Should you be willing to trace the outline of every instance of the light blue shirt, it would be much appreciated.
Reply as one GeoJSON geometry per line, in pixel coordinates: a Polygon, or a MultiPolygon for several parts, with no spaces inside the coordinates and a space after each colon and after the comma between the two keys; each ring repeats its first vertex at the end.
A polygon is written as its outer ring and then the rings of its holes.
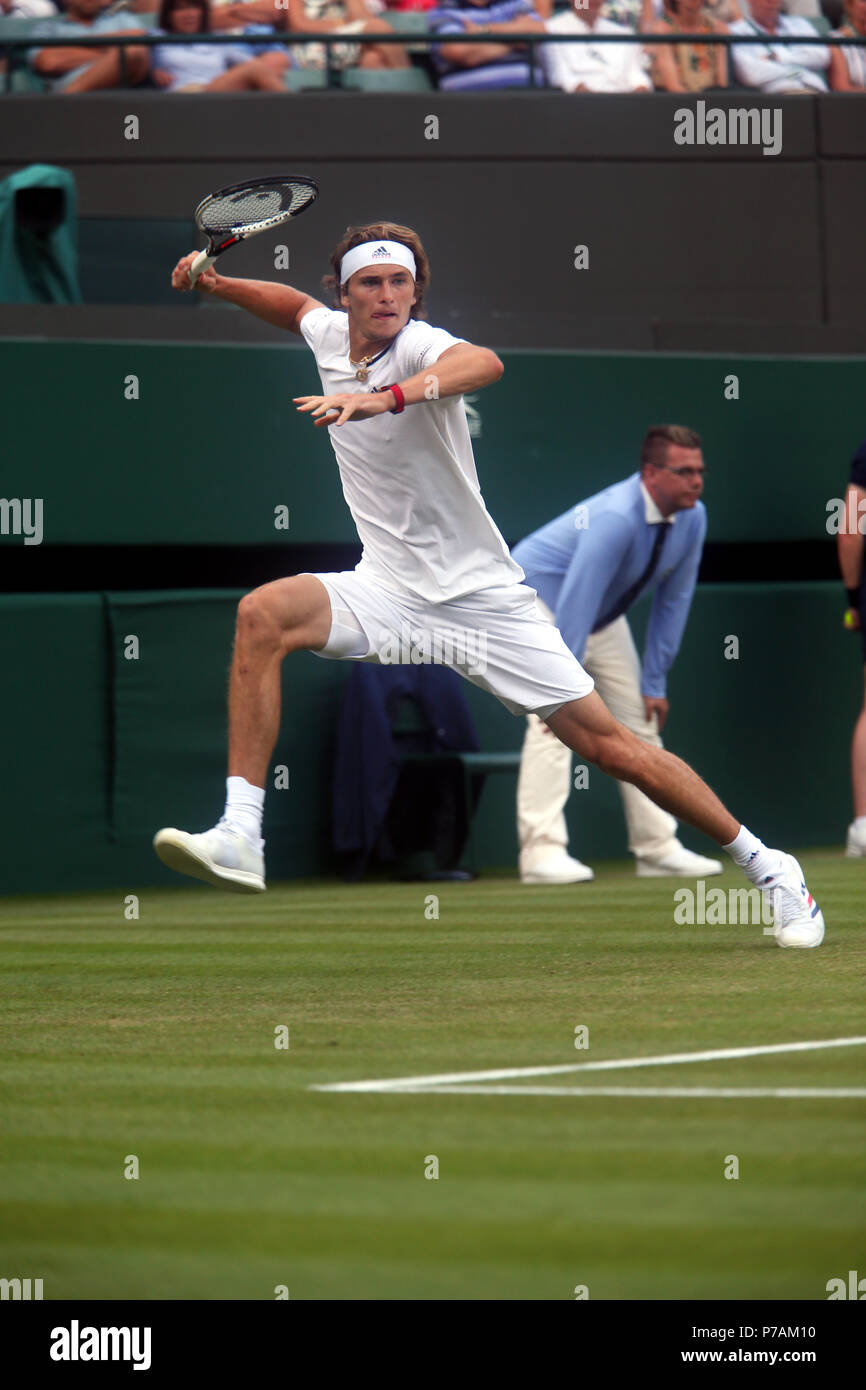
{"type": "MultiPolygon", "coordinates": [[[[247,46],[239,44],[218,45],[208,42],[208,33],[203,33],[199,43],[155,45],[152,51],[152,68],[170,73],[172,80],[167,90],[196,83],[204,86],[233,67],[250,60],[254,55],[247,46]]],[[[157,37],[165,31],[156,30],[157,37]]]]}
{"type": "MultiPolygon", "coordinates": [[[[119,33],[142,28],[141,24],[133,13],[122,11],[111,16],[98,15],[90,25],[59,16],[54,19],[46,19],[33,30],[34,41],[41,37],[62,38],[67,39],[70,47],[76,47],[75,38],[95,36],[101,34],[119,33]]],[[[78,68],[57,76],[39,75],[53,87],[63,87],[86,70],[89,64],[85,63],[78,68]]],[[[27,60],[32,67],[36,57],[43,49],[36,41],[33,47],[27,50],[27,60]]],[[[91,59],[95,59],[105,52],[104,48],[93,48],[91,59]]]]}
{"type": "MultiPolygon", "coordinates": [[[[524,570],[527,582],[554,613],[557,626],[570,650],[582,661],[588,636],[605,624],[623,596],[640,579],[651,557],[656,532],[649,520],[660,515],[641,487],[639,472],[583,501],[518,543],[511,553],[524,570]]],[[[679,649],[697,578],[706,529],[706,509],[700,501],[693,508],[677,512],[665,524],[669,526],[657,568],[644,589],[655,588],[643,659],[642,694],[664,699],[666,677],[679,649]]]]}

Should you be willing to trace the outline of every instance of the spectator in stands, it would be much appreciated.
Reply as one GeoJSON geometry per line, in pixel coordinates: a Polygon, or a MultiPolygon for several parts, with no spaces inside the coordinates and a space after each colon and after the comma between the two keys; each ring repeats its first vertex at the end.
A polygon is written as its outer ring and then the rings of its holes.
{"type": "MultiPolygon", "coordinates": [[[[175,91],[285,91],[284,75],[289,61],[285,53],[271,52],[252,58],[249,47],[242,44],[221,45],[204,43],[185,45],[158,44],[153,51],[153,80],[160,87],[175,91]]],[[[210,0],[162,0],[157,31],[163,34],[207,34],[210,30],[210,0]]]]}
{"type": "MultiPolygon", "coordinates": [[[[785,13],[791,16],[797,16],[804,17],[812,21],[821,20],[825,17],[820,0],[784,0],[785,13]]],[[[834,5],[836,0],[831,0],[834,5]]]]}
{"type": "Polygon", "coordinates": [[[223,0],[211,0],[210,28],[212,32],[229,31],[240,33],[251,26],[256,26],[257,31],[261,32],[260,26],[266,26],[268,30],[277,31],[286,29],[287,11],[283,0],[223,0]]]}
{"type": "MultiPolygon", "coordinates": [[[[601,18],[609,20],[635,32],[650,32],[656,22],[665,16],[665,0],[603,0],[600,13],[601,18]]],[[[708,17],[726,26],[743,17],[743,13],[737,0],[704,0],[703,7],[708,17]]],[[[802,0],[802,3],[818,4],[818,0],[802,0]]]]}
{"type": "MultiPolygon", "coordinates": [[[[69,93],[83,93],[115,87],[123,84],[119,48],[90,48],[70,42],[69,46],[41,48],[36,45],[28,51],[28,61],[35,72],[49,83],[53,90],[69,93]]],[[[131,15],[103,15],[109,0],[66,0],[64,15],[40,24],[33,37],[67,37],[71,40],[94,35],[140,34],[145,31],[131,23],[131,15]]],[[[124,48],[127,82],[135,86],[148,76],[150,69],[150,56],[147,48],[131,45],[124,48]]]]}
{"type": "MultiPolygon", "coordinates": [[[[288,29],[293,32],[356,34],[393,34],[393,28],[387,21],[375,14],[365,0],[288,0],[288,29]]],[[[354,67],[365,69],[395,69],[410,67],[410,58],[401,44],[365,44],[347,43],[332,45],[332,66],[339,69],[354,67]]],[[[325,46],[318,44],[296,45],[292,51],[293,61],[300,67],[321,69],[325,66],[325,46]]],[[[245,11],[249,6],[241,5],[234,8],[245,11]]]]}
{"type": "Polygon", "coordinates": [[[738,21],[729,28],[732,35],[758,36],[764,42],[734,45],[730,51],[734,77],[742,84],[769,94],[790,94],[828,91],[825,73],[830,60],[829,48],[824,45],[779,45],[771,42],[774,37],[816,37],[816,29],[806,18],[781,14],[781,0],[750,0],[752,18],[738,21]]]}
{"type": "MultiPolygon", "coordinates": [[[[684,43],[673,45],[646,46],[653,63],[652,73],[654,86],[658,90],[680,93],[704,91],[711,88],[727,87],[727,60],[724,46],[695,43],[684,43]]],[[[678,33],[717,34],[728,32],[725,25],[709,17],[704,6],[704,0],[668,0],[668,6],[663,17],[653,22],[651,32],[662,34],[678,33]]]]}
{"type": "MultiPolygon", "coordinates": [[[[543,45],[543,60],[549,83],[568,92],[596,92],[619,93],[653,90],[644,67],[644,61],[639,44],[603,44],[579,43],[571,44],[543,45]]],[[[573,9],[556,14],[544,24],[548,33],[583,35],[589,33],[619,35],[628,34],[628,29],[600,17],[601,0],[573,0],[573,9]]]]}
{"type": "MultiPolygon", "coordinates": [[[[708,17],[723,26],[726,31],[732,23],[743,20],[745,0],[742,6],[738,0],[704,0],[704,9],[708,17]]],[[[819,0],[809,0],[809,3],[817,4],[819,0]]],[[[656,0],[656,3],[661,4],[663,0],[656,0]]]]}
{"type": "MultiPolygon", "coordinates": [[[[432,54],[440,88],[444,90],[475,90],[526,87],[529,82],[529,67],[526,44],[510,45],[484,41],[486,37],[526,31],[544,33],[544,21],[530,0],[453,0],[452,4],[443,4],[429,15],[430,30],[438,35],[477,34],[479,42],[470,44],[436,43],[432,54]]],[[[536,81],[543,85],[543,70],[536,66],[536,81]]]]}
{"type": "Polygon", "coordinates": [[[633,32],[648,32],[658,15],[661,0],[603,0],[600,10],[600,18],[618,25],[633,32]]]}
{"type": "MultiPolygon", "coordinates": [[[[863,92],[866,88],[866,47],[847,45],[831,49],[830,68],[830,86],[833,91],[848,91],[863,92]]],[[[832,33],[841,37],[855,37],[866,38],[866,0],[845,0],[846,21],[832,33]]]]}

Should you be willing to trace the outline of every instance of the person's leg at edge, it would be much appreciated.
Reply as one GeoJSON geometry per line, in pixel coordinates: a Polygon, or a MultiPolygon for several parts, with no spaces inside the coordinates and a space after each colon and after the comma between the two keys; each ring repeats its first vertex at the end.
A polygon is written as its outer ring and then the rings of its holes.
{"type": "Polygon", "coordinates": [[[854,728],[851,746],[851,769],[854,810],[854,820],[849,827],[846,854],[850,857],[866,857],[866,697],[854,728]]]}
{"type": "Polygon", "coordinates": [[[279,733],[281,710],[281,663],[293,650],[321,649],[327,642],[331,624],[330,600],[325,586],[313,576],[306,574],[271,582],[245,595],[238,607],[232,663],[229,682],[229,725],[228,780],[225,819],[252,838],[258,840],[268,764],[279,733]],[[257,801],[259,814],[249,814],[257,801]],[[248,787],[261,794],[251,798],[248,787]]]}

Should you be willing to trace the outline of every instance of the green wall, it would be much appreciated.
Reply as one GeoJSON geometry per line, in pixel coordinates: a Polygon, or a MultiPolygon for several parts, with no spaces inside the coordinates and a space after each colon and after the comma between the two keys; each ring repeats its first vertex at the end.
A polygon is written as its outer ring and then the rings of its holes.
{"type": "MultiPolygon", "coordinates": [[[[11,409],[5,419],[4,496],[44,498],[45,543],[270,544],[355,541],[328,438],[295,412],[291,397],[320,390],[311,354],[293,338],[285,348],[28,341],[0,341],[0,372],[11,409]],[[274,507],[289,507],[289,532],[274,530],[274,507]],[[139,399],[125,400],[125,382],[137,376],[139,399]]],[[[864,362],[860,359],[818,360],[507,352],[504,379],[476,396],[482,434],[473,440],[484,497],[504,536],[514,541],[577,501],[633,470],[643,433],[650,423],[685,422],[702,433],[710,475],[706,492],[711,540],[818,538],[825,536],[826,501],[843,493],[849,459],[863,436],[864,362]],[[738,376],[739,400],[725,400],[725,377],[738,376]]]]}
{"type": "MultiPolygon", "coordinates": [[[[8,402],[2,491],[6,497],[44,498],[45,544],[271,544],[354,541],[328,439],[293,411],[291,397],[318,389],[312,359],[304,347],[201,347],[134,343],[42,343],[0,342],[0,365],[8,402]],[[290,508],[289,533],[274,531],[274,507],[290,508]],[[138,376],[139,400],[124,400],[125,379],[138,376]]],[[[0,595],[5,662],[0,697],[8,793],[0,804],[0,892],[118,887],[172,881],[149,847],[153,831],[166,823],[203,829],[219,818],[224,795],[225,695],[238,591],[0,595]],[[129,634],[140,640],[138,660],[123,656],[129,634]]],[[[863,435],[863,362],[507,353],[505,379],[473,401],[482,431],[473,439],[485,497],[504,534],[514,540],[567,506],[630,471],[646,424],[673,419],[700,429],[711,474],[706,496],[710,537],[717,540],[825,537],[826,499],[843,493],[849,456],[863,435]],[[739,400],[725,400],[724,378],[739,377],[739,400]]],[[[695,764],[739,815],[764,838],[791,845],[841,844],[849,815],[848,742],[863,688],[858,640],[840,629],[840,589],[835,585],[700,586],[671,684],[667,744],[695,764]],[[724,660],[727,636],[740,638],[740,660],[724,660]]],[[[265,825],[271,878],[331,872],[329,804],[333,730],[348,667],[299,653],[283,665],[284,717],[274,763],[289,767],[290,788],[268,796],[265,825]]],[[[593,770],[588,791],[574,791],[568,809],[574,851],[587,861],[626,852],[617,788],[593,770]]],[[[478,862],[500,866],[515,862],[514,777],[499,776],[486,786],[479,813],[478,862]]],[[[466,686],[485,749],[518,749],[524,729],[494,699],[466,686]]],[[[21,545],[20,537],[2,536],[0,546],[21,545]]],[[[640,632],[646,608],[633,615],[640,632]]]]}
{"type": "MultiPolygon", "coordinates": [[[[0,803],[0,891],[5,893],[110,888],[126,893],[148,884],[178,881],[152,855],[151,836],[163,824],[203,830],[220,816],[224,796],[225,696],[235,610],[239,591],[1,597],[0,623],[7,660],[0,690],[6,794],[0,803]],[[139,638],[138,660],[125,659],[128,636],[139,638]]],[[[789,846],[842,843],[849,814],[848,742],[863,690],[859,640],[841,630],[838,586],[831,585],[700,587],[670,686],[671,708],[666,744],[695,764],[742,819],[764,838],[789,846]],[[724,659],[728,636],[740,637],[739,660],[724,659]]],[[[283,720],[273,763],[289,767],[289,790],[269,791],[264,818],[271,879],[331,872],[329,803],[333,729],[349,666],[298,653],[283,664],[283,720]]],[[[573,791],[568,808],[574,851],[588,860],[625,854],[625,834],[616,786],[592,769],[589,791],[573,791]]],[[[480,806],[478,849],[482,866],[515,863],[514,777],[489,779],[480,806]]],[[[485,749],[519,749],[524,726],[487,694],[465,686],[485,749]]],[[[703,837],[688,831],[684,839],[697,848],[709,848],[703,837]]],[[[646,607],[634,617],[640,631],[646,607]]]]}

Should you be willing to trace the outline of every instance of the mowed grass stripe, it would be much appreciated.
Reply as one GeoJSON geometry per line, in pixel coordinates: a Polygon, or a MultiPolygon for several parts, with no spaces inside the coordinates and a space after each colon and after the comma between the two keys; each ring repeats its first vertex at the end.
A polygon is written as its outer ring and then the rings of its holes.
{"type": "MultiPolygon", "coordinates": [[[[675,927],[672,884],[638,882],[628,869],[602,866],[596,883],[575,889],[527,890],[510,878],[486,878],[468,885],[281,885],[251,903],[201,889],[142,890],[140,920],[123,921],[121,893],[0,903],[0,936],[14,968],[4,979],[4,1141],[0,1146],[4,1267],[55,1270],[48,1297],[271,1297],[276,1281],[292,1285],[292,1297],[571,1297],[574,1283],[595,1280],[592,1297],[821,1297],[828,1277],[864,1266],[863,1108],[859,1102],[706,1102],[514,1097],[316,1095],[308,1084],[356,1078],[537,1065],[861,1033],[864,960],[860,915],[864,867],[816,854],[803,865],[828,915],[828,943],[818,952],[781,952],[756,928],[675,927]],[[590,1028],[590,1054],[574,1051],[572,1030],[581,1022],[590,1028]],[[422,907],[428,891],[439,891],[439,921],[425,921],[422,907]],[[740,1181],[723,1180],[724,1157],[740,1156],[740,1181]],[[290,1026],[290,1051],[274,1050],[274,1026],[290,1026]],[[124,1156],[140,1158],[140,1180],[123,1180],[124,1156]],[[440,1156],[440,1180],[424,1180],[425,1155],[440,1156]]],[[[840,1052],[678,1067],[678,1080],[723,1085],[862,1084],[863,1060],[840,1052]]],[[[665,1085],[671,1071],[646,1067],[640,1081],[665,1085]]]]}

